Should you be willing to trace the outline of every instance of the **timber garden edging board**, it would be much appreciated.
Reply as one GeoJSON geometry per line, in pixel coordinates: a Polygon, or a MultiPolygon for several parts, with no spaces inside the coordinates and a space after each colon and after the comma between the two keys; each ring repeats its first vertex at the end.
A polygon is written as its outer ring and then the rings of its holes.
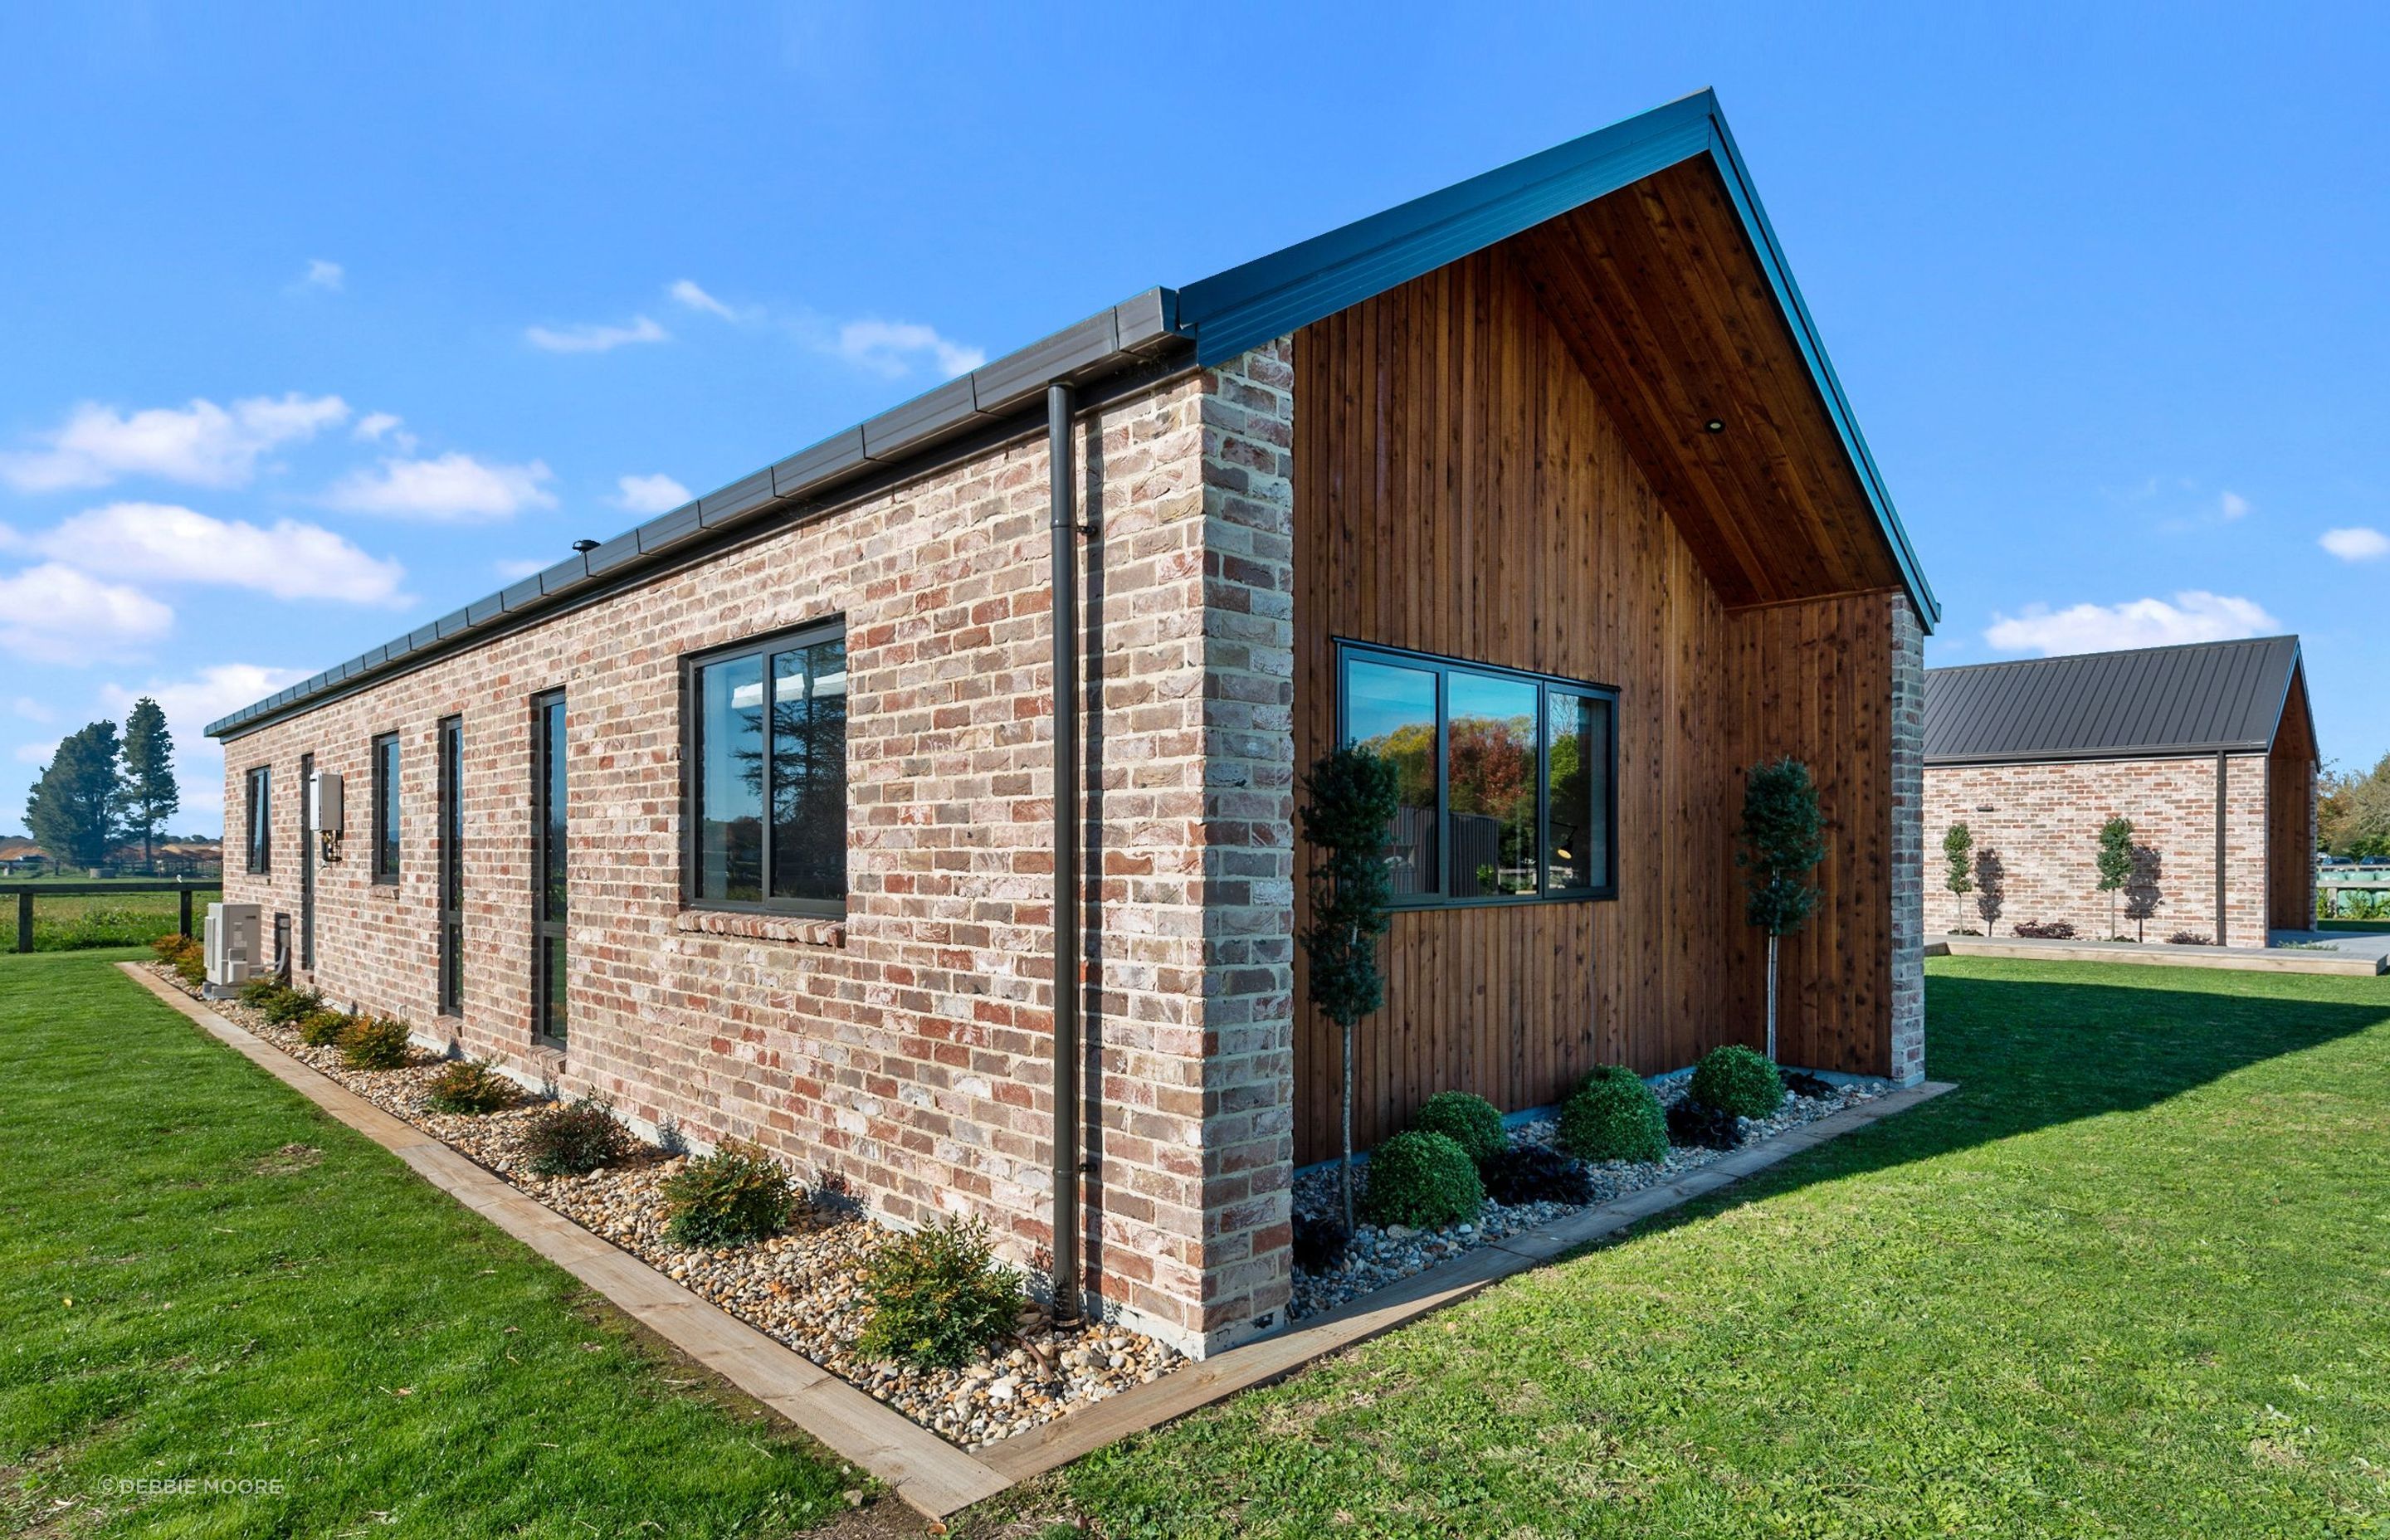
{"type": "Polygon", "coordinates": [[[1893,1092],[1753,1145],[1665,1184],[1648,1187],[1484,1246],[1281,1332],[1207,1358],[973,1454],[961,1450],[532,1198],[429,1134],[401,1120],[170,986],[135,962],[117,967],[186,1017],[345,1123],[390,1149],[428,1181],[572,1274],[638,1322],[887,1485],[916,1509],[938,1521],[1124,1437],[1141,1432],[1250,1388],[1275,1381],[1317,1358],[1367,1340],[1841,1136],[1956,1088],[1934,1081],[1893,1092]]]}

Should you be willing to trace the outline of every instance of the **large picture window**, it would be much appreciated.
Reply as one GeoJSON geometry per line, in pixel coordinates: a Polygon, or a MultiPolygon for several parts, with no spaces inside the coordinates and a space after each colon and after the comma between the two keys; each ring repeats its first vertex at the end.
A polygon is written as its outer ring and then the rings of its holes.
{"type": "Polygon", "coordinates": [[[846,668],[842,622],[753,641],[689,660],[684,696],[689,710],[687,900],[694,905],[828,915],[844,913],[846,836],[845,734],[846,668]]]}
{"type": "Polygon", "coordinates": [[[1368,748],[1395,764],[1399,807],[1390,833],[1388,857],[1395,905],[1407,906],[1602,898],[1614,894],[1614,690],[1603,687],[1356,644],[1339,644],[1339,741],[1368,748]]]}
{"type": "Polygon", "coordinates": [[[400,738],[392,732],[374,738],[371,744],[373,835],[371,870],[372,880],[377,884],[396,885],[400,879],[401,820],[400,771],[400,738]]]}
{"type": "Polygon", "coordinates": [[[258,766],[248,770],[246,776],[246,870],[251,874],[269,874],[271,855],[271,779],[269,767],[258,766]]]}

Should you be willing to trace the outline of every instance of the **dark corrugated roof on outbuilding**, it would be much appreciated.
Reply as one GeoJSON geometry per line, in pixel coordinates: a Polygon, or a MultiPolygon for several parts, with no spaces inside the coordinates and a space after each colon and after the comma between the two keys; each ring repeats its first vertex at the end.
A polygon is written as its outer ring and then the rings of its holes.
{"type": "Polygon", "coordinates": [[[2264,752],[2271,747],[2301,659],[2297,637],[2286,635],[1936,669],[1927,671],[1923,736],[1925,763],[1939,764],[2154,757],[2218,751],[2264,752]]]}

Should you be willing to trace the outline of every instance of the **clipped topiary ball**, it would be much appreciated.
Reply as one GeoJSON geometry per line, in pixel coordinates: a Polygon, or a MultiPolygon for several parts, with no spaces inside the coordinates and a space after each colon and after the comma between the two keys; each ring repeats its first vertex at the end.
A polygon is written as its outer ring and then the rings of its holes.
{"type": "Polygon", "coordinates": [[[1370,1153],[1366,1205],[1369,1217],[1378,1224],[1430,1228],[1474,1219],[1482,1208],[1484,1193],[1475,1164],[1458,1143],[1444,1134],[1413,1130],[1394,1136],[1370,1153]]]}
{"type": "Polygon", "coordinates": [[[1664,1113],[1653,1091],[1631,1071],[1621,1065],[1597,1067],[1562,1107],[1557,1135],[1561,1148],[1583,1160],[1657,1162],[1666,1159],[1668,1141],[1664,1113]]]}
{"type": "Polygon", "coordinates": [[[1486,1099],[1466,1092],[1437,1092],[1424,1103],[1413,1120],[1412,1128],[1420,1132],[1443,1134],[1460,1146],[1481,1170],[1509,1145],[1499,1110],[1486,1099]]]}
{"type": "Polygon", "coordinates": [[[1761,1055],[1741,1045],[1726,1045],[1713,1049],[1697,1063],[1690,1088],[1690,1098],[1742,1118],[1763,1119],[1776,1113],[1784,1099],[1784,1087],[1776,1067],[1761,1055]]]}

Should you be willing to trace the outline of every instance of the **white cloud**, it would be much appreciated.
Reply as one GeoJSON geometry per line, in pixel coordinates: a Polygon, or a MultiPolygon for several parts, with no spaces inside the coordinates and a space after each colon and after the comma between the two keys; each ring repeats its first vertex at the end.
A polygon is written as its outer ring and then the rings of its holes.
{"type": "Polygon", "coordinates": [[[2221,518],[2227,522],[2240,520],[2250,511],[2250,505],[2246,499],[2232,491],[2225,490],[2220,494],[2218,506],[2221,518]]]}
{"type": "Polygon", "coordinates": [[[2352,562],[2377,559],[2390,553],[2390,536],[2376,529],[2359,526],[2329,530],[2319,538],[2319,544],[2324,550],[2344,561],[2352,562]]]}
{"type": "Polygon", "coordinates": [[[345,276],[342,264],[324,259],[310,259],[302,280],[302,285],[338,293],[343,289],[345,276]]]}
{"type": "Polygon", "coordinates": [[[535,326],[526,328],[525,337],[533,346],[546,351],[561,353],[603,353],[626,344],[666,341],[671,334],[646,315],[638,315],[627,327],[590,323],[559,329],[535,326]]]}
{"type": "Polygon", "coordinates": [[[11,711],[15,715],[38,724],[47,724],[55,720],[55,712],[48,707],[28,696],[18,696],[11,701],[11,711]]]}
{"type": "Polygon", "coordinates": [[[2056,611],[2042,604],[2028,605],[2017,617],[1996,614],[1984,637],[1996,650],[2039,653],[2045,656],[2232,639],[2280,632],[2281,624],[2253,600],[2199,591],[2175,593],[2171,603],[2152,597],[2106,606],[2085,603],[2056,611]]]}
{"type": "Polygon", "coordinates": [[[952,378],[982,366],[987,357],[983,350],[952,341],[924,324],[861,320],[847,322],[840,327],[833,351],[845,359],[892,378],[901,377],[919,366],[926,356],[944,378],[952,378]]]}
{"type": "Polygon", "coordinates": [[[173,625],[173,612],[168,606],[128,585],[104,583],[63,563],[48,562],[0,579],[0,648],[36,661],[65,662],[123,655],[164,635],[173,625]]]}
{"type": "Polygon", "coordinates": [[[689,502],[691,495],[685,486],[667,475],[625,475],[618,480],[619,494],[615,500],[618,506],[631,512],[650,514],[665,512],[689,502]]]}
{"type": "Polygon", "coordinates": [[[534,575],[555,563],[556,558],[504,558],[492,562],[493,569],[503,580],[511,583],[534,575]]]}
{"type": "Polygon", "coordinates": [[[542,486],[553,474],[540,459],[519,465],[486,464],[464,454],[452,452],[434,458],[385,457],[379,471],[356,470],[328,490],[325,501],[345,510],[443,521],[462,521],[508,518],[524,507],[554,507],[557,499],[542,486]]]}
{"type": "Polygon", "coordinates": [[[687,308],[712,314],[725,319],[739,319],[738,314],[728,306],[691,280],[684,278],[670,285],[667,291],[671,298],[687,308]]]}
{"type": "Polygon", "coordinates": [[[52,557],[122,577],[247,588],[285,599],[317,598],[374,605],[403,605],[411,601],[398,590],[405,571],[397,561],[373,558],[341,536],[319,526],[283,519],[269,530],[243,521],[219,520],[181,506],[120,502],[76,514],[34,542],[38,549],[52,557]]]}
{"type": "Polygon", "coordinates": [[[62,426],[43,435],[48,448],[0,456],[0,476],[19,491],[33,492],[107,485],[122,476],[144,475],[206,486],[238,486],[252,479],[260,458],[283,443],[308,440],[323,428],[346,420],[350,408],[339,396],[305,397],[292,391],[280,398],[256,397],[235,401],[229,410],[198,398],[185,409],[153,408],[125,416],[94,402],[78,404],[62,426]]]}
{"type": "Polygon", "coordinates": [[[121,722],[137,699],[146,696],[158,700],[174,741],[175,768],[183,806],[173,821],[177,830],[221,815],[225,761],[220,744],[203,736],[206,725],[308,676],[304,671],[235,662],[206,667],[190,678],[153,680],[136,688],[111,683],[102,686],[98,697],[103,711],[121,722]]]}

